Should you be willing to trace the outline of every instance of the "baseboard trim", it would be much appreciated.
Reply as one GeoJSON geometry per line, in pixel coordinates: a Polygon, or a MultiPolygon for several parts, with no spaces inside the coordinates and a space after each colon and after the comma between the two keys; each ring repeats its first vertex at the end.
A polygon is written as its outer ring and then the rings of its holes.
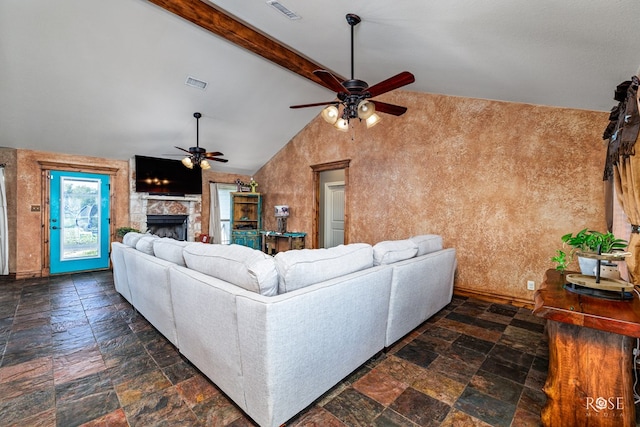
{"type": "Polygon", "coordinates": [[[38,271],[15,273],[14,276],[15,280],[28,279],[35,278],[39,278],[43,277],[42,272],[43,271],[38,270],[38,271]]]}
{"type": "Polygon", "coordinates": [[[476,290],[454,287],[454,295],[464,297],[469,297],[490,302],[511,305],[524,308],[533,309],[534,305],[534,301],[520,298],[516,298],[503,295],[484,292],[481,292],[476,290]]]}

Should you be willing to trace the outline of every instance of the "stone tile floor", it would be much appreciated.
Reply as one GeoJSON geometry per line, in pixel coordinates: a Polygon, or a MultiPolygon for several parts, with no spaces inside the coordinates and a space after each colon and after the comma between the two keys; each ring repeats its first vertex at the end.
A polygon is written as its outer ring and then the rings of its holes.
{"type": "MultiPolygon", "coordinates": [[[[18,281],[0,281],[0,426],[245,426],[255,425],[164,338],[115,291],[111,272],[105,271],[18,281]]],[[[546,399],[542,391],[548,364],[548,350],[543,322],[527,309],[455,297],[451,304],[396,345],[371,360],[287,423],[291,426],[540,426],[540,410],[546,399]]]]}

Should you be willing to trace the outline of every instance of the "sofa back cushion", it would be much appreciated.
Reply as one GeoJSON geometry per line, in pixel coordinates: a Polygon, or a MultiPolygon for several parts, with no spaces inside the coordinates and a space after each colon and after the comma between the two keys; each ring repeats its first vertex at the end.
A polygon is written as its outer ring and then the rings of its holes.
{"type": "Polygon", "coordinates": [[[248,290],[267,296],[277,295],[278,279],[274,259],[260,251],[244,246],[234,244],[228,245],[195,243],[187,245],[183,250],[183,256],[187,267],[205,274],[212,276],[248,290]]]}
{"type": "Polygon", "coordinates": [[[443,249],[443,241],[441,236],[433,234],[427,234],[423,235],[419,235],[410,237],[410,240],[417,244],[418,248],[417,256],[421,256],[430,253],[438,251],[443,249]]]}
{"type": "Polygon", "coordinates": [[[138,240],[135,246],[137,250],[149,255],[154,255],[153,245],[155,240],[159,240],[159,237],[154,235],[146,234],[138,240]]]}
{"type": "Polygon", "coordinates": [[[145,234],[137,232],[127,232],[123,237],[122,243],[128,246],[132,247],[136,247],[136,245],[140,238],[144,237],[146,235],[145,234]]]}
{"type": "Polygon", "coordinates": [[[374,265],[383,265],[390,264],[415,257],[418,252],[418,245],[409,239],[404,240],[382,241],[373,246],[374,265]]]}
{"type": "Polygon", "coordinates": [[[371,245],[363,243],[341,245],[326,249],[314,249],[292,250],[278,253],[274,258],[279,277],[278,292],[285,293],[317,283],[368,268],[373,267],[373,254],[371,245]]]}
{"type": "Polygon", "coordinates": [[[153,241],[153,250],[156,257],[176,264],[182,266],[186,265],[184,260],[183,253],[183,248],[191,243],[168,238],[160,238],[153,241]]]}

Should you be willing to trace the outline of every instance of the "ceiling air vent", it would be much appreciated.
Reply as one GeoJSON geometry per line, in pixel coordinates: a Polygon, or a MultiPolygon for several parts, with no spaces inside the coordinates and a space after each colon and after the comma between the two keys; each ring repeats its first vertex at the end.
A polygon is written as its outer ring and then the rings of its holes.
{"type": "Polygon", "coordinates": [[[266,3],[274,8],[291,20],[296,20],[301,18],[301,17],[278,1],[276,0],[267,0],[266,3]]]}
{"type": "Polygon", "coordinates": [[[185,82],[186,85],[203,90],[205,90],[208,84],[207,82],[200,80],[190,76],[188,76],[186,81],[185,82]]]}

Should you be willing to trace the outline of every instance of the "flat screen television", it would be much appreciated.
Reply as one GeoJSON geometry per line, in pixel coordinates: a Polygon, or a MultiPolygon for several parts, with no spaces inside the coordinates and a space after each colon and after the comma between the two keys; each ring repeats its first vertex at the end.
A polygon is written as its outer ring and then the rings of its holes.
{"type": "Polygon", "coordinates": [[[136,192],[145,192],[157,195],[168,195],[181,196],[187,194],[202,194],[202,177],[200,168],[189,169],[183,165],[180,160],[175,160],[135,155],[135,184],[136,192]]]}

